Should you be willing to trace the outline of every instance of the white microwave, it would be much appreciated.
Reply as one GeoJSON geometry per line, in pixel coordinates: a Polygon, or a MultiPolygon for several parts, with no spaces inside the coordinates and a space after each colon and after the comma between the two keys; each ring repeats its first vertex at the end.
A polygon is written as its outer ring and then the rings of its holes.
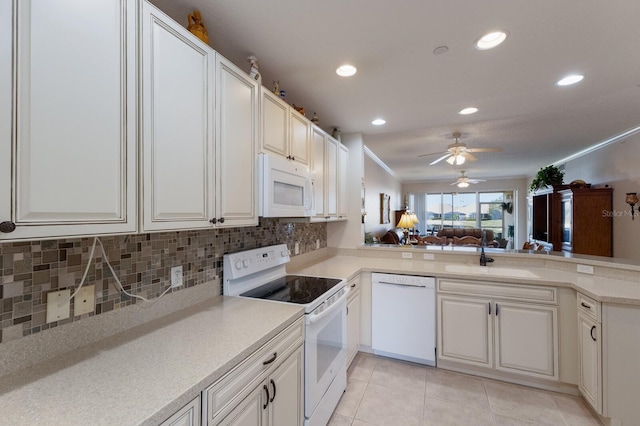
{"type": "Polygon", "coordinates": [[[260,153],[259,158],[259,216],[264,217],[312,217],[315,213],[313,207],[314,198],[313,191],[313,184],[308,168],[278,156],[260,153]]]}

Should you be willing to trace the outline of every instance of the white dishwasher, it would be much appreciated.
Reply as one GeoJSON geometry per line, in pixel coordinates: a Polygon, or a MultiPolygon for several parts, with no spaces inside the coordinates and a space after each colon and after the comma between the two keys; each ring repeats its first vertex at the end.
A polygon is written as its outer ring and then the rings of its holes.
{"type": "Polygon", "coordinates": [[[372,273],[372,347],[374,354],[435,366],[436,322],[435,279],[430,277],[376,273],[372,273]]]}

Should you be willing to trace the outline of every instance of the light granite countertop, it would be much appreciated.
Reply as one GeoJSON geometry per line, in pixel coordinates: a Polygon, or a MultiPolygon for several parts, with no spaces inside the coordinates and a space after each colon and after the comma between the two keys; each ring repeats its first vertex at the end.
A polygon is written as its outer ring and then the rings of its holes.
{"type": "Polygon", "coordinates": [[[349,279],[361,272],[377,272],[432,276],[439,278],[471,279],[501,283],[544,285],[572,288],[601,302],[635,305],[640,306],[640,283],[604,277],[538,267],[514,266],[499,266],[498,264],[482,267],[476,264],[454,262],[425,260],[412,260],[391,258],[337,255],[324,260],[294,268],[288,268],[289,273],[349,279]]]}
{"type": "Polygon", "coordinates": [[[8,425],[157,425],[169,417],[249,355],[303,315],[303,309],[297,306],[242,298],[219,296],[92,344],[0,378],[0,423],[8,425]]]}

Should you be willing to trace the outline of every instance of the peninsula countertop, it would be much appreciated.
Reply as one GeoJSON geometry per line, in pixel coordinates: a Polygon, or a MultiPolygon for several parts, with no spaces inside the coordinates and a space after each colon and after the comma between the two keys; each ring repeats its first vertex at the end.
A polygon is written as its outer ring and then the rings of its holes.
{"type": "Polygon", "coordinates": [[[415,260],[392,258],[340,255],[334,256],[294,268],[288,268],[288,272],[294,272],[298,274],[349,279],[361,272],[375,272],[432,276],[439,278],[467,279],[505,283],[536,285],[547,285],[572,288],[600,302],[636,305],[640,306],[640,283],[562,270],[557,270],[536,266],[529,267],[525,265],[513,266],[509,264],[501,267],[500,262],[484,267],[478,266],[476,257],[461,256],[459,261],[415,260]]]}
{"type": "Polygon", "coordinates": [[[219,296],[74,351],[0,378],[0,423],[12,425],[157,425],[172,415],[245,358],[303,315],[303,309],[294,305],[274,303],[244,298],[219,296]]]}

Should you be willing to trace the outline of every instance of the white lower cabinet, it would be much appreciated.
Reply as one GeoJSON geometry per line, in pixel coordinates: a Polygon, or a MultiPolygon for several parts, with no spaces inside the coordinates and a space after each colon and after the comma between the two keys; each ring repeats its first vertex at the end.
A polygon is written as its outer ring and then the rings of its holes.
{"type": "Polygon", "coordinates": [[[438,359],[493,369],[505,372],[557,381],[559,377],[558,366],[558,307],[550,305],[556,303],[555,289],[489,283],[440,280],[438,302],[438,359]],[[447,294],[442,291],[450,290],[461,294],[447,294]],[[550,304],[530,303],[536,300],[550,304]],[[479,293],[490,297],[478,297],[479,293]]]}
{"type": "Polygon", "coordinates": [[[282,426],[298,426],[304,423],[304,413],[303,409],[304,399],[303,377],[304,371],[304,320],[300,319],[254,353],[215,383],[206,389],[203,394],[204,407],[203,418],[207,425],[255,426],[259,425],[282,426]]]}
{"type": "Polygon", "coordinates": [[[160,426],[201,426],[201,404],[200,395],[186,405],[167,420],[160,424],[160,426]]]}
{"type": "Polygon", "coordinates": [[[578,293],[578,308],[577,306],[579,365],[579,376],[578,387],[583,396],[600,415],[603,412],[602,361],[602,326],[600,322],[600,304],[589,298],[578,293]]]}
{"type": "Polygon", "coordinates": [[[349,366],[355,357],[360,347],[360,333],[361,329],[360,325],[361,317],[361,306],[360,283],[360,279],[358,275],[350,280],[347,285],[349,290],[347,306],[347,368],[349,366]]]}

